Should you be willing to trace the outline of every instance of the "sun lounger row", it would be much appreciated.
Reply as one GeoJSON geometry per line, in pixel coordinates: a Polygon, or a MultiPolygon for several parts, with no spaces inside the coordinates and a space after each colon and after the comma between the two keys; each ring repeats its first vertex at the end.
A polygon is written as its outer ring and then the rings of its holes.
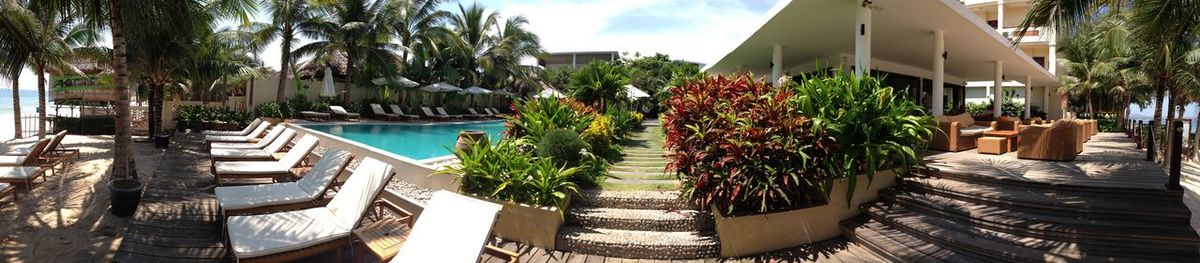
{"type": "Polygon", "coordinates": [[[78,157],[79,153],[77,149],[66,148],[62,143],[68,132],[64,130],[48,138],[42,139],[29,146],[15,148],[0,156],[0,198],[11,196],[16,200],[17,194],[15,190],[16,186],[22,185],[30,189],[37,184],[38,179],[45,183],[45,176],[47,172],[52,172],[61,165],[60,171],[66,169],[72,160],[78,157]]]}
{"type": "MultiPolygon", "coordinates": [[[[238,178],[270,178],[273,183],[217,187],[214,191],[223,214],[231,252],[240,261],[259,261],[272,262],[293,260],[349,246],[352,231],[360,226],[371,206],[378,205],[377,199],[394,174],[392,166],[376,159],[362,158],[352,172],[347,168],[354,158],[347,150],[326,148],[309,169],[299,169],[305,159],[312,155],[319,142],[316,136],[306,134],[294,141],[296,131],[283,125],[277,125],[262,139],[252,143],[213,143],[210,152],[213,156],[213,171],[219,185],[223,180],[238,178]]],[[[475,262],[484,248],[497,249],[486,244],[491,234],[491,229],[501,206],[441,190],[434,194],[415,223],[409,222],[411,233],[391,262],[475,262]]],[[[501,252],[505,255],[516,255],[511,252],[501,252]]]]}

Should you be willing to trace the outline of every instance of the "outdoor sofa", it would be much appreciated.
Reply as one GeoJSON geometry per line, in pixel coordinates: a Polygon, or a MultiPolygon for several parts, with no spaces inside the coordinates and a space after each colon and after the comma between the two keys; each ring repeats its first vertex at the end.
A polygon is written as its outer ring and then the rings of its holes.
{"type": "Polygon", "coordinates": [[[1017,152],[1020,159],[1029,159],[1059,161],[1069,161],[1074,160],[1082,149],[1082,141],[1078,138],[1082,133],[1079,125],[1074,120],[1061,120],[1048,124],[1036,124],[1023,126],[1019,135],[1017,152]]]}
{"type": "Polygon", "coordinates": [[[942,151],[956,152],[976,148],[976,139],[983,136],[983,132],[995,130],[997,123],[992,121],[977,121],[968,113],[964,113],[959,115],[949,116],[941,116],[937,117],[938,127],[941,131],[934,131],[933,137],[930,142],[929,148],[942,151]]]}

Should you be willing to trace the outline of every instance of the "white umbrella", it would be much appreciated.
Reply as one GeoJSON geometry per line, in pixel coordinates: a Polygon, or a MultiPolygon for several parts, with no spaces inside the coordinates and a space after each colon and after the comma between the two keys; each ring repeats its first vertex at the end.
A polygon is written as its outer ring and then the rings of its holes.
{"type": "Polygon", "coordinates": [[[651,96],[647,93],[631,85],[625,85],[626,91],[629,98],[629,99],[634,100],[641,98],[647,98],[651,96]]]}
{"type": "Polygon", "coordinates": [[[440,92],[453,92],[462,91],[462,89],[460,88],[444,82],[438,82],[438,83],[427,85],[419,88],[424,91],[437,93],[440,92]]]}
{"type": "Polygon", "coordinates": [[[320,96],[327,97],[335,97],[337,93],[334,86],[334,82],[333,78],[332,71],[328,66],[325,69],[323,81],[323,88],[321,92],[320,96]]]}
{"type": "Polygon", "coordinates": [[[540,98],[562,98],[566,96],[562,93],[552,88],[546,88],[536,95],[533,97],[540,98]]]}
{"type": "Polygon", "coordinates": [[[396,77],[392,78],[377,78],[372,80],[372,83],[376,85],[395,84],[399,85],[403,87],[408,88],[414,87],[419,85],[419,83],[408,79],[404,77],[396,77]]]}
{"type": "Polygon", "coordinates": [[[477,86],[473,86],[461,91],[459,91],[459,94],[474,95],[478,95],[489,94],[493,93],[493,91],[483,88],[477,86]]]}
{"type": "Polygon", "coordinates": [[[494,95],[510,97],[515,95],[517,94],[512,93],[502,89],[497,89],[499,90],[493,90],[491,94],[494,95]]]}

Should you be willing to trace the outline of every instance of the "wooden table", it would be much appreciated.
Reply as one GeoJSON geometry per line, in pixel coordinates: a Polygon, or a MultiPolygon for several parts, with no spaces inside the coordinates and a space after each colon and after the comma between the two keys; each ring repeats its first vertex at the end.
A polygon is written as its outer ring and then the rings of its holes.
{"type": "Polygon", "coordinates": [[[407,224],[411,217],[404,217],[398,218],[392,217],[388,217],[377,221],[369,223],[352,231],[354,240],[361,242],[362,246],[367,248],[380,262],[386,262],[396,255],[411,231],[411,227],[407,224]]]}
{"type": "Polygon", "coordinates": [[[983,133],[984,136],[989,137],[1002,137],[1007,138],[1010,144],[1009,150],[1016,151],[1019,144],[1018,143],[1019,131],[1003,130],[998,131],[987,131],[983,133]]]}

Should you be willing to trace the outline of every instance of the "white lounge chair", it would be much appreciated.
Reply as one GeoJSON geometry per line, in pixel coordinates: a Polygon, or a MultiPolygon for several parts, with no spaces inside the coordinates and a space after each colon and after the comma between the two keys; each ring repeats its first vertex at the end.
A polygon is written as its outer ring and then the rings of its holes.
{"type": "MultiPolygon", "coordinates": [[[[53,150],[59,147],[63,139],[66,137],[67,131],[63,130],[48,139],[52,139],[46,147],[46,150],[53,150]]],[[[5,155],[25,155],[29,153],[32,149],[34,145],[28,145],[30,146],[17,147],[3,154],[5,155]]]]}
{"type": "Polygon", "coordinates": [[[425,115],[432,118],[446,119],[450,118],[450,116],[438,115],[433,113],[433,112],[430,108],[426,107],[421,107],[422,110],[425,115]]]}
{"type": "Polygon", "coordinates": [[[344,169],[351,159],[351,153],[338,149],[328,149],[314,167],[296,182],[238,186],[225,186],[215,188],[216,197],[225,216],[260,213],[301,209],[318,206],[321,199],[337,177],[344,169]]]}
{"type": "Polygon", "coordinates": [[[258,138],[271,127],[271,123],[267,122],[263,122],[247,135],[222,136],[206,135],[204,140],[209,144],[217,142],[254,142],[258,141],[258,138]]]}
{"type": "Polygon", "coordinates": [[[29,167],[40,166],[42,165],[42,155],[51,141],[50,137],[39,141],[30,147],[32,148],[27,153],[18,155],[0,155],[0,166],[4,166],[8,167],[15,166],[25,166],[29,167]]]}
{"type": "Polygon", "coordinates": [[[357,113],[351,113],[347,111],[341,106],[331,105],[329,107],[333,114],[334,115],[348,121],[357,121],[361,120],[361,114],[357,113]]]}
{"type": "Polygon", "coordinates": [[[442,190],[434,193],[420,214],[407,238],[401,246],[397,254],[390,262],[396,263],[407,262],[477,262],[485,247],[492,252],[506,252],[502,254],[514,259],[517,254],[486,245],[494,224],[502,205],[492,203],[442,190]]]}
{"type": "Polygon", "coordinates": [[[400,119],[400,115],[396,114],[388,113],[383,109],[381,105],[373,103],[369,105],[371,106],[372,111],[376,116],[383,117],[388,120],[398,120],[400,119]]]}
{"type": "Polygon", "coordinates": [[[462,115],[456,115],[448,114],[443,107],[436,107],[436,109],[437,113],[443,116],[449,117],[452,118],[461,118],[464,116],[462,115]]]}
{"type": "Polygon", "coordinates": [[[420,119],[420,116],[411,114],[405,114],[399,106],[394,104],[389,104],[390,107],[393,112],[398,115],[401,116],[412,119],[420,119]]]}
{"type": "Polygon", "coordinates": [[[281,158],[276,161],[229,161],[215,162],[212,169],[217,185],[221,185],[223,179],[254,178],[269,178],[277,180],[281,178],[291,178],[293,175],[291,169],[298,166],[318,144],[318,138],[311,135],[305,135],[281,158]]]}
{"type": "Polygon", "coordinates": [[[28,188],[32,188],[37,178],[43,178],[42,182],[46,182],[44,176],[46,169],[38,166],[12,166],[8,167],[0,167],[0,183],[13,184],[24,184],[28,188]]]}
{"type": "Polygon", "coordinates": [[[273,154],[282,150],[294,138],[296,131],[289,128],[284,128],[282,132],[275,137],[271,142],[262,149],[244,148],[221,148],[213,147],[210,151],[210,156],[213,161],[243,161],[266,160],[275,160],[273,154]]]}
{"type": "Polygon", "coordinates": [[[275,140],[278,136],[282,134],[285,129],[290,129],[282,125],[276,125],[262,138],[257,141],[252,143],[248,142],[216,142],[209,144],[209,148],[214,149],[220,148],[231,149],[261,149],[265,147],[275,140]]]}
{"type": "Polygon", "coordinates": [[[264,121],[260,118],[257,118],[254,120],[243,129],[239,131],[223,131],[207,130],[202,132],[203,135],[226,136],[243,136],[247,135],[261,123],[264,121]]]}
{"type": "Polygon", "coordinates": [[[279,262],[299,259],[325,252],[346,247],[349,243],[352,230],[358,226],[368,209],[391,179],[393,173],[390,165],[371,158],[364,158],[342,187],[325,206],[293,211],[244,216],[230,216],[226,222],[230,249],[239,262],[253,261],[270,262],[279,262]]]}

